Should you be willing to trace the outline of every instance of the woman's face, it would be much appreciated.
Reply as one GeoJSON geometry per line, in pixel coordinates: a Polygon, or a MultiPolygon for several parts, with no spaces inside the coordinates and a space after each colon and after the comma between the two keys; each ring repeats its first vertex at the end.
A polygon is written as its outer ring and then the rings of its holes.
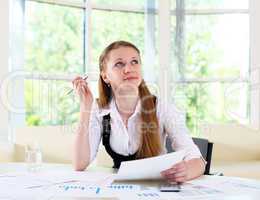
{"type": "Polygon", "coordinates": [[[141,62],[140,57],[138,53],[134,48],[130,47],[120,47],[111,51],[110,52],[106,61],[106,65],[104,71],[101,72],[102,77],[105,82],[111,85],[113,91],[118,91],[116,90],[122,91],[132,89],[130,88],[137,90],[139,85],[140,85],[142,80],[141,69],[141,62]]]}

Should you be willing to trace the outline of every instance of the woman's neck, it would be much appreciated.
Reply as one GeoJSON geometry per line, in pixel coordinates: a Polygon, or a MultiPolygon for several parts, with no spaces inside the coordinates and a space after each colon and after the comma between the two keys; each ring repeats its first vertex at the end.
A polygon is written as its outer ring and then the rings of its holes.
{"type": "Polygon", "coordinates": [[[137,103],[139,98],[138,94],[132,94],[124,95],[120,94],[122,95],[115,95],[115,101],[118,111],[122,118],[127,120],[134,112],[136,108],[137,103]]]}

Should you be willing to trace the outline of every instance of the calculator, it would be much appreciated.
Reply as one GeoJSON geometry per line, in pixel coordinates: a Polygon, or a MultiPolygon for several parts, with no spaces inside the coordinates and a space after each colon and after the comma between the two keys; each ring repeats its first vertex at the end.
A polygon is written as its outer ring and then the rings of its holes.
{"type": "Polygon", "coordinates": [[[164,183],[160,185],[160,192],[179,192],[181,191],[181,187],[180,184],[176,183],[171,184],[169,183],[164,183]]]}

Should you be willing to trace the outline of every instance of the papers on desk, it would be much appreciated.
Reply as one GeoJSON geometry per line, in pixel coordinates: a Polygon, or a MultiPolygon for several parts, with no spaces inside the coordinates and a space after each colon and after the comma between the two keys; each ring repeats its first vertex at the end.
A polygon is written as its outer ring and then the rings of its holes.
{"type": "Polygon", "coordinates": [[[251,180],[228,177],[204,176],[196,180],[183,184],[180,192],[160,192],[158,187],[154,185],[150,186],[148,180],[146,185],[141,185],[140,182],[121,183],[107,184],[113,180],[113,174],[100,172],[85,172],[63,171],[46,171],[39,173],[28,173],[20,174],[14,173],[4,174],[0,174],[0,199],[7,199],[18,200],[39,199],[43,200],[58,199],[94,199],[129,199],[133,200],[150,199],[175,199],[182,200],[186,199],[193,200],[203,200],[236,199],[236,197],[242,197],[238,199],[251,199],[246,195],[255,191],[259,191],[256,195],[260,195],[260,181],[255,181],[251,180]],[[27,187],[32,185],[40,187],[27,187]]]}
{"type": "Polygon", "coordinates": [[[49,170],[46,170],[41,172],[33,173],[23,172],[25,173],[4,173],[0,174],[0,200],[29,200],[34,199],[49,200],[90,199],[94,200],[99,199],[129,199],[134,200],[149,199],[153,199],[204,200],[216,200],[223,199],[227,200],[244,199],[259,199],[260,193],[260,181],[239,178],[219,176],[202,176],[201,178],[182,184],[180,192],[160,192],[158,186],[160,181],[150,182],[152,181],[120,182],[111,184],[114,179],[114,174],[110,173],[100,172],[95,171],[77,172],[70,170],[53,171],[49,170]],[[257,198],[251,198],[253,194],[257,198]]]}
{"type": "Polygon", "coordinates": [[[88,185],[98,185],[100,186],[109,185],[113,182],[114,178],[114,174],[110,173],[100,172],[89,172],[83,171],[85,172],[69,171],[44,171],[46,172],[29,173],[31,172],[2,174],[0,177],[0,185],[7,185],[12,186],[21,185],[25,188],[34,188],[38,187],[49,186],[62,183],[75,182],[83,182],[88,185]]]}
{"type": "Polygon", "coordinates": [[[183,160],[185,153],[185,151],[179,151],[177,152],[169,153],[164,155],[143,159],[131,161],[122,162],[119,170],[115,178],[117,180],[130,180],[149,179],[160,179],[162,178],[160,174],[161,171],[168,169],[174,165],[175,164],[183,160]]]}
{"type": "Polygon", "coordinates": [[[202,177],[189,182],[196,185],[206,186],[212,188],[217,188],[222,191],[231,191],[231,190],[235,191],[240,190],[240,191],[247,190],[256,191],[260,192],[260,182],[256,180],[254,180],[243,178],[234,177],[216,176],[204,176],[202,177]]]}
{"type": "MultiPolygon", "coordinates": [[[[80,183],[80,185],[84,185],[85,193],[86,194],[90,192],[89,187],[99,187],[106,186],[110,185],[113,181],[114,174],[110,173],[100,172],[90,172],[60,171],[44,171],[46,172],[29,173],[31,172],[0,174],[0,199],[4,197],[8,197],[10,199],[15,199],[30,198],[35,196],[39,196],[43,199],[47,199],[57,193],[62,194],[64,190],[69,188],[62,188],[64,184],[73,184],[80,183]],[[57,189],[57,185],[59,188],[57,189]]],[[[82,186],[80,189],[82,190],[82,186]]]]}

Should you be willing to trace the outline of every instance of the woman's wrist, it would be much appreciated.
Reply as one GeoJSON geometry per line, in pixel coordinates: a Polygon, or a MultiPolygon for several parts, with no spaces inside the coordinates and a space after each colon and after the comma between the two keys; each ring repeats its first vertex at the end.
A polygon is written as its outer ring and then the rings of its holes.
{"type": "Polygon", "coordinates": [[[200,176],[203,175],[204,171],[204,165],[201,159],[199,158],[196,158],[192,159],[186,162],[187,164],[188,172],[187,176],[187,180],[191,180],[200,176]]]}
{"type": "Polygon", "coordinates": [[[92,106],[92,102],[86,103],[82,103],[81,101],[80,106],[80,112],[90,113],[91,111],[92,106]]]}

